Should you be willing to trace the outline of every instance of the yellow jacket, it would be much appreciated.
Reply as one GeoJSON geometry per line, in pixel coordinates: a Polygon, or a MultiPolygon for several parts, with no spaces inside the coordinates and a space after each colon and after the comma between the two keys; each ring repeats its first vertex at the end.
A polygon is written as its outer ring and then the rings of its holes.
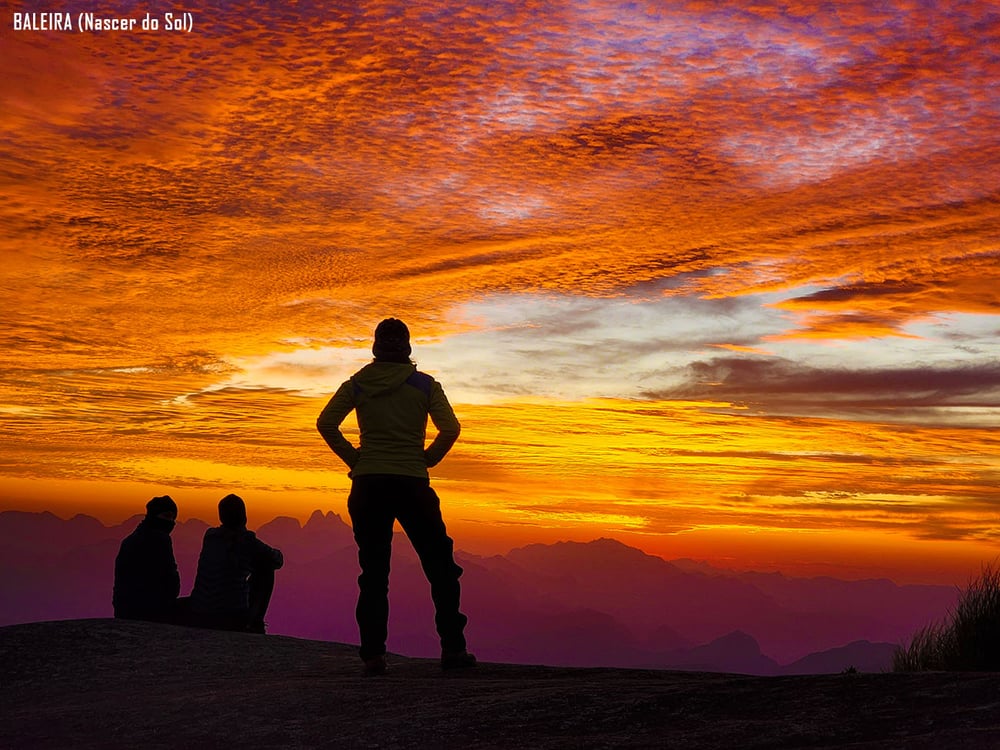
{"type": "Polygon", "coordinates": [[[428,469],[441,461],[460,435],[460,425],[440,384],[429,375],[419,372],[413,364],[375,361],[367,365],[340,386],[317,419],[317,428],[329,446],[350,469],[349,476],[354,477],[369,474],[390,474],[428,478],[428,469]],[[356,410],[360,434],[360,447],[355,447],[341,434],[340,425],[352,410],[356,410]],[[431,444],[425,448],[427,419],[428,415],[438,432],[431,444]]]}

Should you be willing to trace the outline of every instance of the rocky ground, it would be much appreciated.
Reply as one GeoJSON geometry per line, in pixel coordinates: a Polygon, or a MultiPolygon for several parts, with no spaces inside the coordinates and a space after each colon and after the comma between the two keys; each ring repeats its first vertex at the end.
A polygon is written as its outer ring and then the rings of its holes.
{"type": "Polygon", "coordinates": [[[392,656],[386,677],[364,678],[353,646],[283,637],[225,633],[102,619],[40,623],[0,627],[0,748],[188,748],[236,746],[250,748],[577,748],[632,747],[681,748],[1000,748],[1000,673],[851,674],[783,677],[755,677],[721,674],[486,664],[467,674],[442,674],[435,661],[392,656]]]}

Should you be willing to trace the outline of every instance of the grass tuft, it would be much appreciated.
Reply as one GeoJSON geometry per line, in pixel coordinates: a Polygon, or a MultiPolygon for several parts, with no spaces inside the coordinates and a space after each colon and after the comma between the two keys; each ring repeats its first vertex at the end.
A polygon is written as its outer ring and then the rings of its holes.
{"type": "Polygon", "coordinates": [[[973,579],[962,593],[956,606],[942,622],[929,625],[917,631],[908,645],[899,647],[893,657],[893,670],[898,672],[938,670],[949,671],[1000,671],[1000,568],[986,564],[977,578],[973,579]]]}

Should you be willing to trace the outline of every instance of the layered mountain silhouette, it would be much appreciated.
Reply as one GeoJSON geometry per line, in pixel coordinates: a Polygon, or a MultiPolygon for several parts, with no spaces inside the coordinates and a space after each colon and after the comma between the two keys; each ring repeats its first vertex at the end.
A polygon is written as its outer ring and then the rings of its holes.
{"type": "MultiPolygon", "coordinates": [[[[731,672],[762,675],[840,672],[852,666],[864,672],[888,668],[895,645],[909,638],[916,629],[943,617],[957,599],[958,591],[948,586],[900,585],[885,579],[847,581],[827,577],[796,578],[774,573],[737,573],[687,561],[670,562],[609,538],[585,543],[534,544],[492,558],[456,553],[463,568],[463,608],[471,620],[466,635],[480,658],[492,661],[567,666],[603,666],[731,672]]],[[[0,512],[0,565],[6,573],[0,581],[0,625],[38,621],[109,616],[114,559],[120,542],[140,521],[140,515],[110,528],[83,514],[64,521],[51,513],[0,512]]],[[[351,529],[337,514],[316,511],[303,526],[294,518],[278,517],[256,530],[260,538],[284,551],[286,564],[279,574],[268,617],[270,633],[356,644],[354,609],[358,568],[351,529]]],[[[396,535],[391,579],[390,650],[418,657],[438,654],[428,585],[407,539],[396,535]]],[[[184,593],[189,593],[206,524],[194,519],[178,524],[172,536],[184,593]]]]}

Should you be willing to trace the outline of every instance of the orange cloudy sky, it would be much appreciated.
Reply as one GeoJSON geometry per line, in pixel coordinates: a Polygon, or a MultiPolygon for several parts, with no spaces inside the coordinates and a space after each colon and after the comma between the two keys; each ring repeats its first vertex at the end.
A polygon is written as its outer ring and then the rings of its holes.
{"type": "Polygon", "coordinates": [[[0,232],[2,303],[0,507],[91,513],[110,523],[138,512],[149,495],[170,492],[183,515],[212,519],[212,503],[232,489],[246,496],[258,524],[279,513],[305,519],[315,507],[345,513],[348,478],[313,428],[315,416],[337,385],[368,359],[371,330],[387,314],[410,323],[417,363],[441,380],[464,425],[462,440],[434,474],[458,547],[491,553],[528,542],[613,536],[666,557],[693,556],[728,565],[960,582],[1000,551],[1000,119],[1000,7],[988,2],[472,2],[291,2],[194,4],[192,32],[77,32],[78,12],[137,18],[174,9],[167,4],[66,2],[73,31],[15,30],[15,15],[40,8],[14,2],[0,21],[0,232]]]}

